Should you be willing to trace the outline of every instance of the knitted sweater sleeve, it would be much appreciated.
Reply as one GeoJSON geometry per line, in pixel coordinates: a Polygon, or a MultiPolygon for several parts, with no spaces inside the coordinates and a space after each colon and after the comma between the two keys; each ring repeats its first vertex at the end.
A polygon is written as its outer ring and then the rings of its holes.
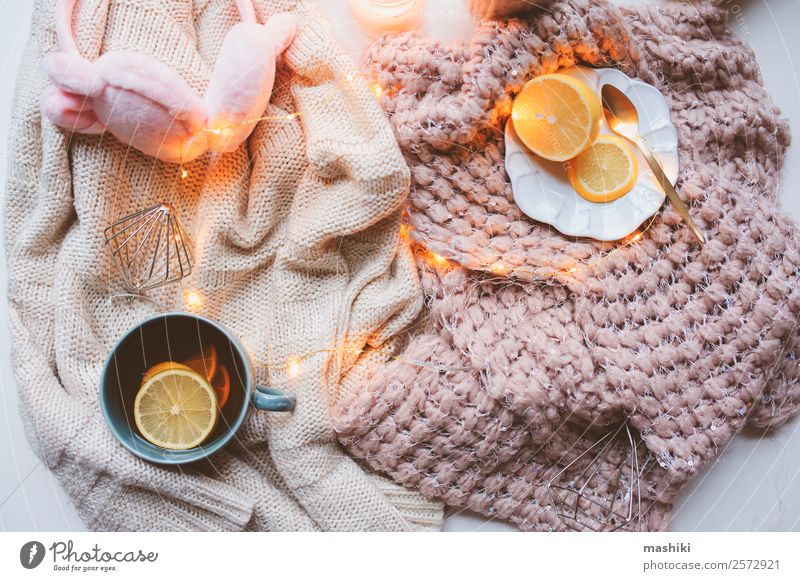
{"type": "MultiPolygon", "coordinates": [[[[82,353],[59,353],[59,343],[55,340],[58,317],[57,290],[53,275],[64,239],[81,226],[76,218],[72,188],[68,135],[40,118],[39,100],[46,83],[39,64],[41,56],[54,48],[53,0],[40,0],[35,8],[31,32],[20,68],[12,119],[5,201],[5,244],[10,282],[8,292],[13,361],[28,438],[43,463],[57,475],[89,528],[97,530],[242,530],[250,519],[253,502],[235,489],[200,473],[184,474],[179,470],[146,463],[123,450],[103,423],[95,388],[81,390],[67,385],[96,386],[96,362],[81,361],[82,353]],[[78,367],[62,368],[57,362],[65,356],[78,367]],[[87,377],[63,377],[77,369],[87,377]]],[[[96,8],[98,23],[104,20],[103,8],[96,8]]],[[[102,34],[101,24],[86,30],[97,30],[102,34]]],[[[81,326],[87,321],[72,322],[81,326]]]]}

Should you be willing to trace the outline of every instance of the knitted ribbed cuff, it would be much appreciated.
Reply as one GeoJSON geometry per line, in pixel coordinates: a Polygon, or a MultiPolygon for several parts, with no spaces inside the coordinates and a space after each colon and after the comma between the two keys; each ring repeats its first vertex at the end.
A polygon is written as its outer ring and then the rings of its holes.
{"type": "Polygon", "coordinates": [[[417,530],[423,532],[433,532],[442,530],[444,516],[444,504],[440,501],[428,500],[420,492],[408,489],[378,474],[372,474],[374,483],[404,518],[417,530]]]}
{"type": "Polygon", "coordinates": [[[193,482],[184,486],[180,497],[172,496],[148,489],[125,485],[107,486],[108,496],[104,499],[95,498],[93,503],[97,511],[94,517],[87,521],[88,528],[95,531],[242,531],[250,520],[253,510],[253,501],[228,485],[214,481],[212,485],[200,482],[193,482]]]}

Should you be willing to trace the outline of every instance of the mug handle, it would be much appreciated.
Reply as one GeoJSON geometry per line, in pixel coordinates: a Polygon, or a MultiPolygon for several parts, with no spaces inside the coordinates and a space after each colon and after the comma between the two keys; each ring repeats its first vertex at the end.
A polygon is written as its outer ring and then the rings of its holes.
{"type": "Polygon", "coordinates": [[[255,407],[260,410],[279,412],[286,411],[293,411],[295,404],[295,397],[276,388],[261,385],[257,385],[252,400],[255,407]]]}

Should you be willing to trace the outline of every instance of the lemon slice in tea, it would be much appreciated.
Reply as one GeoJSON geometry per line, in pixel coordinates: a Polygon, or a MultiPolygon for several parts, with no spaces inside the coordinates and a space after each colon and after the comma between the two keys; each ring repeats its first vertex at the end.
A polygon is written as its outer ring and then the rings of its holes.
{"type": "Polygon", "coordinates": [[[155,445],[166,449],[177,450],[187,450],[198,446],[206,440],[215,427],[218,417],[218,401],[213,388],[203,376],[192,370],[178,364],[164,369],[150,376],[139,390],[134,403],[134,414],[135,424],[144,438],[155,445]]]}

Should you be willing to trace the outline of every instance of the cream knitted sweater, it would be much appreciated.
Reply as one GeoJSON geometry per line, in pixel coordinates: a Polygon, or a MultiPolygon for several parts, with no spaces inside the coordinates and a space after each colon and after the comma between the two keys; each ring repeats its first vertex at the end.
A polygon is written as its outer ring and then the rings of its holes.
{"type": "MultiPolygon", "coordinates": [[[[398,245],[399,211],[407,191],[408,172],[382,113],[352,64],[332,40],[327,24],[301,0],[260,0],[255,3],[261,19],[282,9],[296,12],[302,25],[297,38],[282,60],[268,114],[299,113],[297,119],[261,123],[245,148],[219,157],[205,156],[187,167],[190,177],[179,183],[176,166],[145,157],[109,136],[71,136],[41,118],[38,101],[47,82],[38,64],[42,55],[56,49],[52,0],[38,0],[18,84],[12,122],[5,218],[13,360],[29,437],[37,453],[63,484],[89,527],[98,530],[338,530],[438,528],[442,506],[363,470],[338,447],[328,420],[327,397],[354,362],[343,357],[319,355],[305,362],[300,377],[291,381],[280,373],[268,378],[265,365],[281,365],[290,355],[387,339],[416,316],[422,301],[409,249],[398,245]],[[287,388],[298,397],[294,414],[251,413],[234,443],[203,465],[174,468],[155,466],[129,455],[112,436],[101,416],[97,393],[103,359],[114,342],[130,326],[156,312],[181,308],[182,288],[172,286],[153,293],[150,301],[116,297],[122,287],[103,246],[102,228],[121,217],[159,201],[173,202],[195,242],[196,270],[187,284],[204,297],[204,313],[223,322],[242,339],[256,363],[257,380],[287,388]]],[[[201,94],[222,39],[238,16],[233,2],[217,0],[80,0],[74,28],[82,53],[89,58],[113,49],[134,49],[148,53],[178,70],[201,94]]]]}

